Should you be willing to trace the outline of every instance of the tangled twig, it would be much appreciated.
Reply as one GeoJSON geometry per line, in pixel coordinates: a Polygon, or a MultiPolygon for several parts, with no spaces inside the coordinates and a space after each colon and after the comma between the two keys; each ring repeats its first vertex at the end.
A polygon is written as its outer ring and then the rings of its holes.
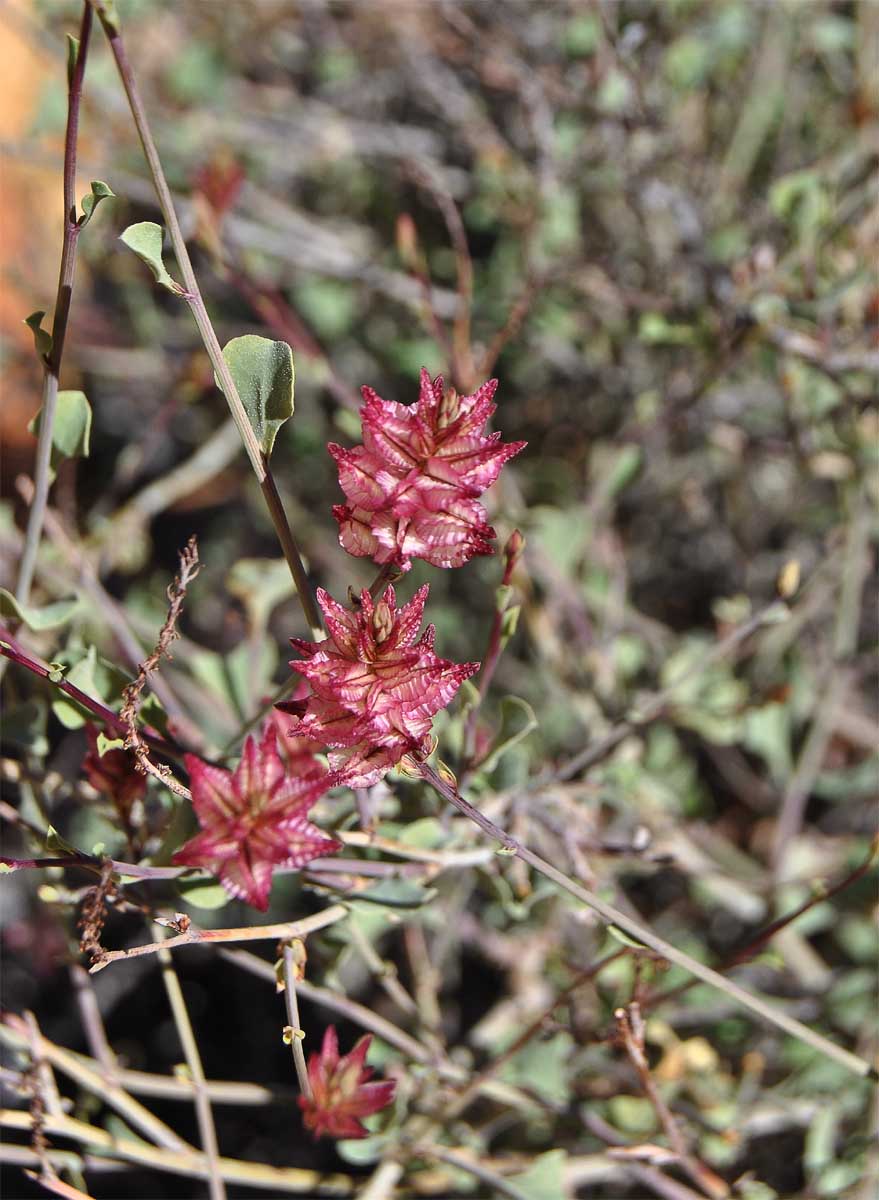
{"type": "Polygon", "coordinates": [[[115,893],[114,866],[110,860],[106,860],[102,866],[100,881],[86,892],[78,921],[80,932],[80,952],[88,955],[93,965],[104,962],[108,953],[101,944],[100,938],[105,923],[108,898],[115,893]]]}
{"type": "Polygon", "coordinates": [[[176,626],[190,582],[196,577],[200,569],[196,536],[192,535],[180,555],[179,571],[168,590],[169,607],[167,616],[153,651],[140,665],[137,677],[124,690],[120,717],[126,728],[125,747],[134,753],[138,770],[156,778],[176,794],[186,798],[190,796],[189,790],[178,782],[167,765],[153,763],[147,745],[137,725],[137,717],[140,699],[150,674],[156,670],[162,657],[171,658],[168,647],[178,636],[176,626]]]}

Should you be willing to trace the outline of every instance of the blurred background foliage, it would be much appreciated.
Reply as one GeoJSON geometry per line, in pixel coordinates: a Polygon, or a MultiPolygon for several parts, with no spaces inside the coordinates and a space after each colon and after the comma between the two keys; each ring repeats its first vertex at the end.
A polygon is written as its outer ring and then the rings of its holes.
{"type": "MultiPolygon", "coordinates": [[[[314,579],[338,596],[370,582],[369,565],[340,551],[329,506],[341,499],[326,441],[358,441],[358,385],[410,403],[422,364],[469,392],[489,373],[500,377],[498,430],[529,442],[489,498],[501,542],[518,526],[528,545],[515,585],[523,610],[483,714],[484,734],[505,750],[467,780],[472,795],[523,840],[639,913],[694,956],[721,962],[764,925],[867,858],[876,810],[876,602],[879,4],[704,0],[465,3],[118,0],[127,42],[221,343],[248,331],[291,341],[296,355],[296,413],[276,440],[273,469],[314,579]],[[718,641],[774,600],[779,572],[795,559],[803,577],[786,617],[717,656],[718,641]],[[588,759],[625,722],[625,737],[588,759]]],[[[51,500],[57,525],[40,560],[38,603],[81,597],[63,627],[27,631],[27,645],[114,706],[131,669],[108,611],[120,611],[136,646],[152,645],[179,547],[195,531],[205,566],[190,594],[174,664],[164,669],[173,727],[217,753],[286,675],[287,637],[306,634],[258,494],[184,302],[159,290],[116,237],[131,222],[159,218],[111,57],[96,35],[85,82],[79,180],[105,179],[115,192],[83,235],[62,386],[85,390],[94,410],[90,458],[61,464],[51,500]]],[[[464,1064],[485,1065],[545,1009],[542,1032],[502,1072],[537,1099],[531,1111],[478,1109],[448,1134],[484,1154],[518,1153],[552,1182],[528,1195],[632,1196],[633,1180],[621,1166],[595,1167],[611,1131],[626,1142],[654,1140],[656,1116],[606,1032],[612,1011],[636,986],[682,982],[625,956],[554,1008],[552,997],[613,943],[602,928],[508,863],[438,877],[439,897],[410,917],[439,969],[440,1032],[464,1064]]],[[[747,1197],[868,1195],[876,1150],[866,1089],[797,1044],[760,1028],[701,985],[655,1011],[650,1060],[700,1156],[747,1197]]],[[[3,585],[13,586],[25,512],[15,477],[31,470],[41,373],[22,316],[52,302],[60,241],[60,144],[65,118],[63,35],[79,22],[77,3],[17,0],[2,7],[12,103],[4,118],[4,286],[0,317],[4,357],[3,585]]],[[[875,1052],[875,876],[811,910],[736,976],[866,1056],[875,1052]]],[[[5,773],[29,820],[49,820],[77,845],[116,848],[118,829],[75,779],[85,745],[81,716],[15,668],[6,674],[5,773]]],[[[289,1081],[272,996],[227,964],[180,956],[209,1075],[289,1081]]],[[[65,940],[33,877],[4,880],[7,1005],[35,1008],[48,1037],[77,1046],[82,1036],[63,993],[65,940]]],[[[453,659],[482,658],[503,564],[493,557],[451,573],[414,568],[402,593],[429,579],[440,652],[453,659]]],[[[165,1070],[178,1054],[152,975],[125,967],[99,976],[113,1044],[133,1062],[165,1070]]],[[[332,1150],[302,1148],[294,1115],[222,1111],[221,1144],[229,1154],[277,1163],[339,1165],[332,1150]]],[[[381,1012],[388,996],[326,936],[315,970],[381,1012]]],[[[396,782],[372,801],[388,836],[436,810],[411,784],[396,782]]],[[[412,970],[407,918],[369,930],[404,975],[412,970]]],[[[129,1195],[196,1196],[200,1185],[149,1175],[125,1182],[129,1195]]],[[[300,911],[309,894],[290,878],[275,886],[272,920],[300,911]]],[[[437,722],[443,756],[454,765],[464,732],[460,707],[437,722]]],[[[429,820],[427,838],[469,845],[470,833],[429,820]]],[[[323,815],[354,822],[352,805],[334,798],[323,815]]],[[[242,925],[251,914],[231,904],[215,922],[242,925]]]]}

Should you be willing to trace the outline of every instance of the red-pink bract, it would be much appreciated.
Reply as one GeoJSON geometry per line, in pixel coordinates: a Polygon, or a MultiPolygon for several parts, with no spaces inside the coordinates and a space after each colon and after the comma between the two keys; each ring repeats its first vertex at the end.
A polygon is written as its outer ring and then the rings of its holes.
{"type": "Polygon", "coordinates": [[[363,1064],[373,1035],[364,1035],[347,1055],[339,1057],[336,1029],[330,1025],[325,1031],[321,1051],[310,1056],[308,1064],[308,1075],[312,1093],[311,1099],[300,1095],[298,1102],[303,1114],[304,1125],[317,1137],[360,1138],[369,1136],[361,1118],[381,1110],[392,1102],[395,1090],[394,1081],[369,1082],[374,1071],[363,1064]]]}
{"type": "Polygon", "coordinates": [[[371,388],[363,387],[364,404],[361,412],[363,445],[349,451],[332,442],[328,448],[338,464],[340,485],[349,503],[334,506],[342,546],[353,555],[371,557],[378,563],[393,563],[406,571],[417,556],[439,567],[457,567],[476,555],[492,553],[495,533],[478,498],[496,479],[503,464],[525,447],[526,442],[502,443],[500,433],[486,434],[482,430],[496,408],[492,401],[498,381],[490,380],[466,398],[444,389],[442,376],[433,381],[423,368],[418,402],[408,406],[381,399],[371,388]]]}
{"type": "Polygon", "coordinates": [[[478,663],[456,664],[438,657],[434,651],[435,630],[432,624],[418,637],[429,588],[425,584],[408,603],[397,609],[394,587],[389,586],[377,604],[365,589],[356,610],[348,610],[319,588],[317,594],[330,637],[318,643],[292,638],[292,644],[304,657],[304,661],[293,660],[289,666],[310,681],[313,695],[288,707],[301,715],[294,732],[329,747],[329,759],[336,783],[365,787],[377,781],[409,752],[427,751],[433,715],[449,704],[463,681],[480,669],[478,663]]]}
{"type": "Polygon", "coordinates": [[[276,867],[300,868],[315,858],[337,852],[343,846],[307,820],[307,812],[335,781],[325,771],[314,769],[302,775],[289,774],[278,752],[276,725],[269,723],[260,742],[251,737],[246,740],[239,765],[234,773],[206,763],[193,755],[186,755],[186,765],[191,777],[192,802],[202,830],[174,855],[174,864],[205,868],[216,875],[227,892],[263,911],[267,910],[273,872],[276,867]]]}

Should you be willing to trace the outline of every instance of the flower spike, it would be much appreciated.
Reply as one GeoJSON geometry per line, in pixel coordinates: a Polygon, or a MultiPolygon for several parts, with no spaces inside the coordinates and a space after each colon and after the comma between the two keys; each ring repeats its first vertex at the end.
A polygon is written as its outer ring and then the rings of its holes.
{"type": "Polygon", "coordinates": [[[425,584],[409,602],[397,608],[394,586],[389,586],[376,603],[365,589],[355,612],[345,609],[320,588],[316,593],[330,636],[319,644],[293,638],[292,643],[304,659],[291,661],[290,666],[311,684],[312,696],[284,707],[300,716],[292,731],[329,747],[329,759],[335,783],[364,787],[377,781],[407,754],[428,752],[433,715],[449,704],[464,680],[479,670],[479,663],[456,664],[438,657],[433,650],[435,634],[432,624],[418,637],[429,588],[425,584]]]}
{"type": "Polygon", "coordinates": [[[470,396],[460,397],[453,389],[445,390],[442,376],[433,381],[422,368],[419,400],[409,407],[381,399],[371,388],[363,387],[362,431],[364,444],[349,451],[331,442],[328,447],[339,468],[339,481],[348,503],[334,506],[342,546],[354,556],[371,557],[378,563],[393,563],[406,572],[416,556],[442,568],[460,566],[475,555],[491,554],[495,533],[478,498],[496,480],[503,465],[526,446],[526,442],[502,443],[499,434],[481,432],[495,410],[493,398],[498,382],[491,379],[470,396]]]}

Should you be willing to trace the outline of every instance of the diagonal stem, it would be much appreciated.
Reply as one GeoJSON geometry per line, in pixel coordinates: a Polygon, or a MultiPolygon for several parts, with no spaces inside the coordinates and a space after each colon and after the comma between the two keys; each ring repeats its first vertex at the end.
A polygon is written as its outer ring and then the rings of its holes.
{"type": "Polygon", "coordinates": [[[623,912],[573,880],[504,831],[465,799],[426,762],[419,765],[421,778],[443,798],[480,827],[489,836],[501,843],[501,853],[517,857],[597,913],[609,925],[618,927],[667,960],[682,968],[697,978],[727,995],[745,1008],[861,1077],[879,1079],[879,1072],[861,1057],[846,1050],[717,972],[681,951],[623,912]]]}
{"type": "Polygon", "coordinates": [[[202,1147],[207,1163],[209,1175],[209,1188],[211,1200],[226,1200],[226,1190],[219,1164],[219,1151],[213,1115],[200,1055],[180,984],[170,952],[163,947],[159,952],[162,975],[176,1027],[194,1086],[194,1100],[202,1147]]]}
{"type": "Polygon", "coordinates": [[[310,630],[315,641],[323,638],[322,625],[298,546],[291,529],[265,455],[254,432],[227,364],[206,308],[190,258],[133,71],[124,45],[118,20],[102,0],[89,0],[99,17],[113,53],[175,254],[183,276],[187,300],[207,352],[256,476],[296,588],[310,630]]]}

